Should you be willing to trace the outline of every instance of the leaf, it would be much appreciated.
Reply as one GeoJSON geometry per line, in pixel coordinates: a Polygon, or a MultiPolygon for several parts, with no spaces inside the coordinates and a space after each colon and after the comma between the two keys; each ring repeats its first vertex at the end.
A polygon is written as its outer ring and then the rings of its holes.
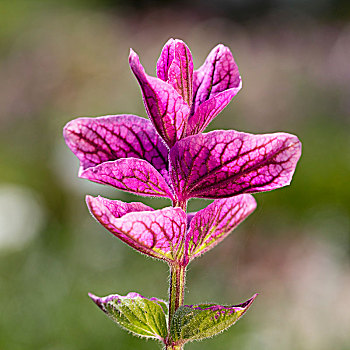
{"type": "Polygon", "coordinates": [[[130,157],[142,159],[147,161],[162,173],[168,168],[168,149],[149,120],[133,115],[115,115],[95,118],[78,118],[68,123],[65,127],[63,132],[66,143],[80,161],[80,173],[86,169],[100,164],[104,162],[130,157]]]}
{"type": "Polygon", "coordinates": [[[161,174],[150,164],[145,160],[133,158],[124,158],[113,161],[105,162],[94,167],[90,167],[81,173],[80,177],[98,183],[112,186],[118,189],[137,194],[147,196],[151,196],[168,197],[173,199],[173,195],[172,191],[161,174]]]}
{"type": "Polygon", "coordinates": [[[147,75],[139,61],[137,54],[131,49],[129,59],[130,66],[141,87],[142,92],[147,113],[158,133],[162,137],[169,147],[173,146],[177,140],[181,139],[184,134],[190,108],[181,95],[169,84],[158,78],[152,77],[147,75]]]}
{"type": "Polygon", "coordinates": [[[221,44],[212,49],[205,62],[199,69],[194,72],[193,79],[193,103],[191,112],[188,120],[187,135],[193,135],[202,132],[206,127],[228,104],[232,99],[240,90],[242,86],[241,78],[238,69],[231,52],[228,48],[221,44]]]}
{"type": "Polygon", "coordinates": [[[179,307],[172,318],[170,331],[173,343],[176,344],[183,344],[189,341],[204,339],[218,334],[234,324],[238,320],[240,319],[250,306],[258,294],[255,294],[254,296],[244,303],[232,306],[224,306],[212,304],[204,304],[185,306],[179,307]]]}
{"type": "Polygon", "coordinates": [[[193,81],[193,91],[194,97],[193,108],[195,112],[199,105],[213,97],[217,94],[231,88],[237,88],[241,86],[241,78],[239,74],[238,68],[229,49],[220,43],[210,52],[204,64],[199,69],[194,72],[193,81]]]}
{"type": "Polygon", "coordinates": [[[170,66],[173,61],[175,57],[175,49],[174,51],[175,40],[172,38],[167,41],[167,42],[164,46],[157,62],[157,77],[162,80],[166,82],[168,79],[168,73],[170,66]]]}
{"type": "Polygon", "coordinates": [[[102,213],[101,209],[104,208],[109,211],[112,216],[116,218],[120,218],[128,213],[144,211],[154,211],[154,209],[140,202],[131,202],[129,203],[118,200],[112,200],[99,196],[94,198],[94,197],[88,195],[86,198],[87,203],[89,207],[91,206],[96,214],[98,212],[102,213]]]}
{"type": "Polygon", "coordinates": [[[189,49],[183,41],[176,39],[170,39],[164,46],[157,64],[157,77],[170,84],[183,98],[190,107],[192,103],[192,92],[193,70],[193,62],[192,55],[189,49]]]}
{"type": "Polygon", "coordinates": [[[229,198],[216,200],[205,208],[196,213],[190,223],[190,227],[186,239],[186,248],[185,250],[188,255],[188,259],[191,260],[203,254],[218,244],[234,229],[254,211],[256,207],[256,202],[253,196],[244,194],[229,198]]]}
{"type": "Polygon", "coordinates": [[[132,292],[125,296],[121,296],[117,294],[101,298],[89,293],[90,298],[94,301],[99,308],[103,311],[115,322],[125,329],[138,336],[160,340],[165,343],[165,340],[167,336],[167,329],[166,314],[163,309],[166,302],[156,298],[152,298],[148,299],[137,293],[132,292]]]}
{"type": "Polygon", "coordinates": [[[183,201],[191,197],[208,198],[219,198],[228,197],[244,193],[252,193],[273,190],[290,184],[298,160],[301,154],[301,144],[297,137],[291,134],[281,133],[254,135],[231,130],[226,131],[215,131],[205,134],[190,136],[177,142],[170,152],[170,174],[178,200],[183,201]]]}
{"type": "Polygon", "coordinates": [[[181,258],[184,253],[184,239],[186,230],[187,220],[185,212],[180,208],[165,208],[161,210],[147,211],[129,212],[121,217],[113,215],[115,213],[120,214],[119,201],[113,201],[100,197],[95,198],[91,196],[87,196],[86,200],[90,211],[95,218],[107,229],[114,235],[133,248],[142,253],[168,262],[172,262],[181,258]]]}
{"type": "Polygon", "coordinates": [[[194,135],[202,132],[213,119],[229,104],[233,97],[237,95],[237,94],[241,88],[241,84],[239,87],[226,90],[222,92],[217,94],[211,98],[205,101],[198,106],[194,114],[190,116],[188,122],[186,135],[194,135]]]}

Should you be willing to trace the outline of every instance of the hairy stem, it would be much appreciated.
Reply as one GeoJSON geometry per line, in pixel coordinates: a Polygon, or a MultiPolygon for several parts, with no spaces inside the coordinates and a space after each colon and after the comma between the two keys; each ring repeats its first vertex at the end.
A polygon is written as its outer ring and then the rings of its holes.
{"type": "MultiPolygon", "coordinates": [[[[176,264],[170,264],[170,277],[169,300],[169,321],[168,328],[170,331],[171,321],[173,316],[176,310],[182,305],[184,301],[184,293],[186,273],[186,267],[176,264]]],[[[184,346],[178,346],[172,345],[172,341],[169,333],[166,349],[169,350],[182,350],[184,346]]]]}
{"type": "Polygon", "coordinates": [[[166,350],[182,350],[183,348],[183,346],[179,345],[180,346],[173,345],[175,346],[169,345],[167,345],[165,349],[166,350]]]}

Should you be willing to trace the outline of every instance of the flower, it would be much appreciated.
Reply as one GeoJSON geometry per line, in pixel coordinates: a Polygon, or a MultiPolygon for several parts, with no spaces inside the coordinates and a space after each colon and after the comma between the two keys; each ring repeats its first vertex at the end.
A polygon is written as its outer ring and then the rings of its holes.
{"type": "Polygon", "coordinates": [[[192,54],[182,41],[170,39],[164,47],[157,64],[157,78],[148,76],[139,62],[137,55],[132,51],[129,58],[131,68],[140,84],[144,99],[147,113],[151,121],[132,115],[120,115],[95,118],[79,118],[68,123],[64,130],[64,136],[68,145],[81,162],[80,177],[140,195],[169,197],[174,203],[181,203],[192,197],[207,198],[217,198],[228,197],[243,193],[252,193],[275,189],[289,184],[301,153],[301,144],[296,136],[284,133],[256,135],[234,131],[219,130],[204,134],[200,133],[237,93],[241,87],[241,78],[231,53],[227,47],[219,45],[211,51],[202,67],[193,72],[192,54]]]}
{"type": "Polygon", "coordinates": [[[170,39],[164,46],[157,64],[157,78],[146,74],[135,52],[131,51],[129,59],[131,69],[139,82],[149,120],[133,115],[114,115],[95,118],[78,118],[68,123],[64,129],[64,137],[67,144],[80,161],[79,176],[98,183],[110,185],[118,189],[141,195],[169,197],[175,206],[156,211],[140,203],[125,203],[87,196],[87,201],[90,211],[101,224],[126,243],[145,254],[171,262],[178,261],[185,265],[191,260],[214,246],[256,208],[255,200],[248,194],[276,189],[289,184],[301,153],[301,144],[296,136],[285,133],[257,135],[230,130],[218,130],[202,134],[205,128],[239,91],[242,84],[237,66],[229,49],[221,44],[213,49],[202,66],[194,72],[191,52],[181,40],[170,39]],[[193,197],[215,199],[208,207],[195,214],[185,214],[187,200],[193,197]]]}

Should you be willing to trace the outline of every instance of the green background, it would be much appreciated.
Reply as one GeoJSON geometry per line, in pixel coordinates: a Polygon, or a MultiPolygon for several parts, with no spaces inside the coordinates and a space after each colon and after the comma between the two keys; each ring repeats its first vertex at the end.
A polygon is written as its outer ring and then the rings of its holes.
{"type": "MultiPolygon", "coordinates": [[[[130,46],[138,53],[148,73],[153,75],[160,50],[169,37],[181,38],[190,46],[197,69],[213,46],[221,42],[230,47],[239,66],[243,81],[243,89],[208,129],[233,129],[255,133],[283,131],[297,134],[303,143],[303,153],[291,185],[286,188],[256,196],[259,208],[219,246],[190,265],[186,293],[186,303],[215,302],[232,305],[244,301],[256,292],[260,293],[247,315],[228,331],[213,339],[187,345],[187,349],[295,350],[350,349],[350,139],[349,135],[350,89],[350,36],[349,7],[347,1],[224,1],[213,2],[198,0],[186,6],[186,2],[135,1],[19,1],[1,0],[0,8],[0,350],[158,349],[157,343],[134,338],[115,326],[87,297],[88,292],[103,295],[136,291],[146,296],[167,297],[168,270],[165,264],[142,256],[117,240],[94,221],[87,211],[84,201],[85,194],[101,195],[126,201],[142,201],[158,209],[171,204],[166,200],[137,197],[77,178],[78,162],[63,142],[62,127],[74,117],[127,113],[146,116],[139,88],[127,65],[130,46]]],[[[205,207],[206,201],[192,200],[189,210],[198,210],[205,207]]]]}

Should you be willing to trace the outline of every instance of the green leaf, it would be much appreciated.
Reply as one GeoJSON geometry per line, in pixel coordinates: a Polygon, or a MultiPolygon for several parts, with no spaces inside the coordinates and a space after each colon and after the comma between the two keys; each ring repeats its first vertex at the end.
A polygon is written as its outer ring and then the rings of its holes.
{"type": "Polygon", "coordinates": [[[247,301],[241,304],[232,306],[224,306],[212,304],[187,305],[179,307],[172,318],[170,333],[174,344],[183,344],[189,341],[198,340],[214,336],[231,326],[240,318],[241,318],[253,302],[257,295],[256,293],[254,296],[247,301]]]}
{"type": "Polygon", "coordinates": [[[166,316],[168,311],[165,301],[155,298],[146,298],[137,293],[131,292],[125,296],[121,296],[116,294],[103,297],[98,297],[90,293],[89,294],[90,298],[94,301],[99,308],[103,311],[115,322],[125,329],[138,336],[157,339],[165,343],[165,340],[167,336],[167,325],[166,316]]]}

